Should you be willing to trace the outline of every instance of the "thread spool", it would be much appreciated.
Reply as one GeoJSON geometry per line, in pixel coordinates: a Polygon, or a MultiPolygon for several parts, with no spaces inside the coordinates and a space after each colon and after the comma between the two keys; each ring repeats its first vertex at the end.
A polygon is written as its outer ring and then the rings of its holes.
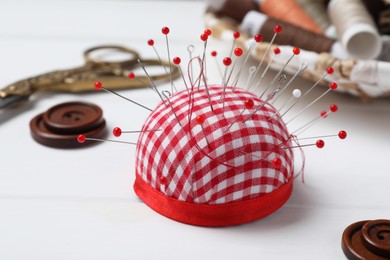
{"type": "Polygon", "coordinates": [[[335,25],[338,37],[344,47],[351,56],[361,59],[374,59],[380,54],[381,48],[381,41],[380,36],[375,26],[375,24],[372,18],[364,6],[363,2],[360,0],[330,0],[328,7],[328,14],[333,24],[335,25]]]}
{"type": "Polygon", "coordinates": [[[363,2],[369,13],[370,13],[374,20],[381,34],[390,34],[390,4],[382,0],[363,0],[363,2]]]}
{"type": "Polygon", "coordinates": [[[209,8],[215,11],[220,15],[224,15],[229,17],[235,20],[240,23],[246,14],[247,13],[252,10],[256,10],[259,8],[254,0],[239,0],[241,1],[233,0],[208,0],[206,4],[210,7],[209,8]]]}
{"type": "Polygon", "coordinates": [[[331,23],[327,14],[326,6],[325,5],[323,1],[302,0],[296,0],[296,1],[301,7],[313,20],[322,30],[323,32],[327,30],[331,25],[331,23]]]}
{"type": "Polygon", "coordinates": [[[277,0],[279,1],[271,0],[262,0],[259,5],[260,11],[270,16],[304,29],[318,34],[322,34],[323,32],[322,30],[314,21],[299,5],[295,0],[277,0]]]}
{"type": "Polygon", "coordinates": [[[313,51],[318,53],[325,52],[332,52],[332,48],[334,44],[334,40],[324,36],[319,35],[310,31],[306,30],[291,24],[272,17],[268,17],[265,15],[255,11],[250,11],[245,17],[241,25],[241,29],[247,32],[251,35],[259,34],[263,36],[264,41],[270,41],[272,37],[274,28],[276,25],[280,25],[284,28],[282,33],[275,38],[275,43],[281,45],[289,45],[298,47],[307,50],[313,51]]]}

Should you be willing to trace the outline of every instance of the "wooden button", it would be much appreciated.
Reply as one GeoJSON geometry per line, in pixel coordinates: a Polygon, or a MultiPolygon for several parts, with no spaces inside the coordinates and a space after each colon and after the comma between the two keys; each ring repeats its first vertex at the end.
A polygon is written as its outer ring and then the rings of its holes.
{"type": "Polygon", "coordinates": [[[363,242],[364,242],[366,247],[371,251],[379,255],[386,257],[390,260],[390,220],[373,220],[375,221],[370,221],[365,224],[362,229],[363,242]]]}
{"type": "Polygon", "coordinates": [[[68,134],[74,134],[87,132],[92,130],[98,127],[102,123],[103,119],[102,117],[103,113],[101,108],[93,104],[81,102],[70,102],[57,105],[51,108],[46,112],[42,116],[45,123],[46,127],[52,131],[57,133],[68,134]]]}
{"type": "Polygon", "coordinates": [[[30,128],[33,139],[42,144],[47,146],[59,148],[75,148],[84,146],[87,144],[81,144],[77,141],[77,137],[80,133],[93,138],[104,138],[106,131],[106,123],[102,116],[103,112],[99,107],[93,104],[80,102],[69,102],[54,106],[44,113],[38,115],[30,121],[30,128]]]}
{"type": "Polygon", "coordinates": [[[389,259],[388,257],[382,256],[378,254],[374,251],[371,251],[366,245],[365,239],[362,234],[362,230],[364,225],[372,221],[361,221],[352,224],[346,228],[342,236],[342,248],[344,253],[348,259],[354,260],[369,259],[376,260],[380,260],[389,259]]]}

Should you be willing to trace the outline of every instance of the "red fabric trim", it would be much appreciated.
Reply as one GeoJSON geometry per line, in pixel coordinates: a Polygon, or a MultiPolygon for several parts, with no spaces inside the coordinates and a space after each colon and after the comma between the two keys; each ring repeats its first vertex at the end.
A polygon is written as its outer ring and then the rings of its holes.
{"type": "Polygon", "coordinates": [[[290,178],[289,182],[285,184],[276,190],[260,197],[243,201],[212,205],[191,203],[182,201],[169,197],[153,188],[137,175],[134,185],[134,190],[140,199],[151,208],[157,212],[167,217],[177,221],[189,224],[203,226],[227,226],[241,224],[262,218],[272,213],[281,207],[289,198],[292,192],[293,182],[293,178],[290,178]]]}

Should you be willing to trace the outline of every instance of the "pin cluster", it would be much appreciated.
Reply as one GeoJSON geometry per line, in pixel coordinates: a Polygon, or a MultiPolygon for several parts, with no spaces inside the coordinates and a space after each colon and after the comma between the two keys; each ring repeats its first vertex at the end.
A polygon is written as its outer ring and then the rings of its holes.
{"type": "MultiPolygon", "coordinates": [[[[203,52],[198,56],[193,57],[194,45],[187,46],[189,58],[187,78],[181,67],[182,59],[176,56],[171,59],[171,54],[168,36],[171,30],[167,27],[163,27],[161,31],[165,38],[169,66],[165,66],[157,50],[153,39],[148,39],[147,44],[152,47],[170,80],[171,91],[159,91],[142,61],[137,60],[150,82],[149,86],[159,97],[164,105],[170,109],[179,126],[183,128],[187,125],[181,114],[177,114],[176,104],[172,102],[174,96],[183,91],[187,93],[188,102],[187,121],[191,119],[196,101],[193,94],[199,91],[205,91],[207,99],[201,102],[207,102],[213,115],[221,114],[225,115],[227,123],[222,132],[226,134],[234,130],[234,126],[240,128],[244,128],[253,120],[257,120],[259,116],[264,116],[263,111],[275,111],[261,119],[270,122],[279,121],[281,125],[286,126],[301,115],[332,90],[337,89],[337,83],[331,82],[328,89],[293,115],[286,122],[284,119],[298,103],[305,102],[305,97],[330,74],[335,71],[330,66],[324,73],[322,77],[307,90],[293,89],[290,98],[275,110],[274,105],[279,98],[288,88],[294,80],[298,76],[307,68],[307,63],[303,62],[287,83],[288,78],[284,72],[285,67],[300,53],[300,48],[293,48],[290,57],[269,83],[265,83],[266,75],[274,58],[282,51],[278,48],[274,48],[272,55],[264,69],[265,58],[271,51],[271,46],[278,34],[282,33],[283,29],[280,25],[274,27],[274,34],[266,50],[257,66],[249,68],[249,76],[244,84],[240,80],[251,53],[264,38],[260,35],[255,35],[246,53],[240,47],[236,47],[236,41],[240,36],[239,32],[234,31],[230,55],[222,58],[222,62],[220,62],[217,51],[213,50],[208,54],[214,59],[221,77],[221,84],[212,86],[222,89],[218,102],[211,96],[206,74],[207,52],[208,39],[212,34],[211,30],[207,29],[200,35],[200,39],[203,43],[203,52]],[[238,95],[243,91],[250,92],[253,89],[262,91],[258,97],[259,103],[250,98],[242,98],[241,111],[235,118],[229,118],[227,115],[232,95],[238,95]],[[185,90],[178,90],[172,79],[172,66],[178,67],[185,90]],[[195,75],[193,66],[198,63],[200,70],[199,75],[195,75]],[[237,88],[241,89],[237,93],[237,88]]],[[[281,140],[277,148],[272,148],[266,156],[270,155],[277,149],[301,148],[307,146],[315,146],[322,149],[325,145],[324,138],[337,137],[344,140],[348,134],[342,129],[338,134],[313,137],[301,137],[301,134],[331,113],[338,111],[337,104],[331,104],[328,111],[321,111],[318,116],[291,132],[286,140],[281,140]],[[312,144],[300,144],[300,140],[309,140],[316,139],[312,144]]],[[[208,118],[203,114],[195,115],[194,124],[200,126],[203,137],[207,144],[206,153],[211,154],[213,140],[209,140],[210,136],[205,127],[208,118]]],[[[155,110],[145,106],[140,103],[105,88],[101,82],[96,82],[94,87],[98,90],[103,90],[122,98],[151,112],[155,110]]],[[[144,129],[137,131],[124,131],[116,126],[113,130],[113,136],[118,137],[125,133],[139,133],[152,132],[156,134],[163,133],[165,129],[144,129]]],[[[263,153],[260,158],[253,154],[253,160],[265,160],[275,169],[282,167],[283,161],[279,156],[272,159],[266,158],[263,153]]],[[[80,134],[77,139],[81,144],[87,140],[97,141],[80,134]]],[[[127,76],[131,80],[136,80],[137,76],[132,72],[127,76]]],[[[113,140],[104,141],[123,142],[113,140]]]]}

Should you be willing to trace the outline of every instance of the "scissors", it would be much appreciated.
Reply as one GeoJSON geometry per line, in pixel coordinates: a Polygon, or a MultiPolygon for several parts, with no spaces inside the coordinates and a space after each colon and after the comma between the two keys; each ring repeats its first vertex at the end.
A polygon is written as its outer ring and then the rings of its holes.
{"type": "Polygon", "coordinates": [[[173,66],[172,63],[158,59],[141,60],[145,66],[154,66],[163,67],[165,73],[154,75],[150,75],[150,78],[146,76],[137,76],[135,81],[128,78],[129,73],[140,65],[138,61],[141,59],[139,53],[134,50],[122,46],[112,45],[104,45],[98,46],[88,49],[84,52],[84,58],[85,62],[82,66],[70,69],[58,70],[39,75],[21,80],[7,86],[0,90],[0,109],[9,106],[22,100],[27,100],[29,96],[38,91],[57,91],[77,93],[80,92],[94,91],[94,84],[97,80],[103,82],[105,88],[112,90],[117,89],[123,89],[150,86],[150,80],[156,82],[161,81],[168,81],[176,78],[180,76],[177,66],[173,66]],[[105,51],[117,52],[131,56],[131,58],[119,61],[109,61],[93,56],[98,52],[105,51]],[[172,70],[172,77],[168,72],[172,70]],[[171,70],[165,68],[171,66],[171,70]]]}

